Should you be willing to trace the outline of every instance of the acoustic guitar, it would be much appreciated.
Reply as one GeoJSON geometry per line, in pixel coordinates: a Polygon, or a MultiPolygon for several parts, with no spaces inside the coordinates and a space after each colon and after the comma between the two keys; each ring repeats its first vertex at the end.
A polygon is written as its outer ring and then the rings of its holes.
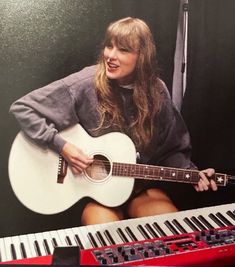
{"type": "MultiPolygon", "coordinates": [[[[163,181],[197,184],[200,178],[198,170],[182,169],[140,164],[136,164],[136,149],[131,139],[123,133],[115,132],[109,133],[99,137],[92,137],[78,124],[61,132],[61,136],[69,142],[76,145],[89,155],[94,156],[94,162],[89,166],[85,172],[79,175],[75,176],[72,172],[63,158],[49,149],[44,149],[31,141],[21,132],[18,133],[12,145],[9,157],[9,176],[11,185],[14,192],[23,205],[35,212],[42,214],[55,214],[64,211],[72,206],[84,197],[89,197],[106,206],[111,207],[119,206],[128,200],[132,192],[135,179],[163,181]]],[[[230,183],[235,183],[235,177],[225,174],[217,173],[212,177],[218,186],[225,186],[230,183]]]]}

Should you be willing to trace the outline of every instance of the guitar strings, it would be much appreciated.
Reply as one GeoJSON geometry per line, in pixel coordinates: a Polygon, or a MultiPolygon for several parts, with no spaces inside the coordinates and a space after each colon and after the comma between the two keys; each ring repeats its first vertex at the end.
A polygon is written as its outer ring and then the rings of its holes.
{"type": "MultiPolygon", "coordinates": [[[[155,170],[156,166],[148,166],[148,170],[151,171],[151,170],[156,173],[151,174],[147,174],[140,170],[137,170],[135,166],[138,165],[138,167],[144,167],[145,165],[138,164],[118,163],[114,163],[116,167],[115,169],[117,172],[123,170],[121,171],[125,171],[125,175],[128,176],[134,177],[137,179],[149,179],[153,180],[155,179],[159,179],[161,180],[162,175],[159,174],[159,169],[155,170]],[[119,167],[123,165],[126,167],[121,167],[119,167]],[[137,172],[132,172],[135,170],[137,172]],[[129,170],[127,167],[130,167],[129,170]]],[[[165,180],[176,181],[181,179],[179,178],[182,178],[184,182],[192,183],[191,182],[196,178],[195,183],[197,182],[199,177],[198,176],[199,171],[193,170],[186,170],[187,173],[190,172],[192,173],[192,176],[190,176],[190,180],[188,181],[184,179],[186,177],[180,177],[177,174],[177,178],[178,179],[174,179],[174,177],[167,175],[163,175],[165,180]],[[193,174],[197,174],[197,177],[193,177],[193,174]]],[[[101,167],[107,167],[109,168],[111,165],[109,161],[105,160],[101,160],[95,159],[93,163],[95,166],[100,167],[96,172],[98,174],[108,174],[109,170],[104,171],[104,170],[105,169],[101,167]]]]}

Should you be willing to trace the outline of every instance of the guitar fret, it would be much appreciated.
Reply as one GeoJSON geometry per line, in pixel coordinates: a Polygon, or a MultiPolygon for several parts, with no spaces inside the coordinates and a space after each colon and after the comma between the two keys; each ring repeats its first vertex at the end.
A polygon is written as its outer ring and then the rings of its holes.
{"type": "Polygon", "coordinates": [[[165,172],[164,173],[164,169],[162,166],[159,170],[159,176],[160,180],[162,180],[164,176],[165,172]]]}
{"type": "MultiPolygon", "coordinates": [[[[197,184],[200,178],[198,170],[183,169],[164,167],[155,166],[151,165],[137,164],[117,163],[113,163],[113,174],[115,175],[129,177],[133,177],[137,179],[158,180],[188,183],[197,184]]],[[[227,181],[226,178],[227,176],[224,174],[216,173],[213,178],[215,180],[216,184],[221,186],[225,186],[227,181]]]]}
{"type": "Polygon", "coordinates": [[[192,171],[192,180],[191,178],[192,182],[197,183],[198,183],[198,182],[200,179],[199,172],[197,171],[192,171]]]}

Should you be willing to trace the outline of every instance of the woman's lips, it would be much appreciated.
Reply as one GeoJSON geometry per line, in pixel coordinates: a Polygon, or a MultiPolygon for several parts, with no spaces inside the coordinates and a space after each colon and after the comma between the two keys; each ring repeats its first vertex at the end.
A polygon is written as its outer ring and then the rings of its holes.
{"type": "Polygon", "coordinates": [[[118,65],[110,62],[107,62],[108,67],[112,69],[115,69],[119,67],[118,65]]]}

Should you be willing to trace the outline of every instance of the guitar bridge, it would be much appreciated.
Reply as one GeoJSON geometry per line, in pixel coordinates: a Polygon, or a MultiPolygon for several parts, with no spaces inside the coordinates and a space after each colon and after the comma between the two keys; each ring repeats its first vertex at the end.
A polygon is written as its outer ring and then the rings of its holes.
{"type": "Polygon", "coordinates": [[[61,185],[64,181],[64,179],[67,173],[67,170],[68,164],[62,156],[60,154],[59,159],[58,169],[57,178],[57,183],[61,183],[61,185]]]}

